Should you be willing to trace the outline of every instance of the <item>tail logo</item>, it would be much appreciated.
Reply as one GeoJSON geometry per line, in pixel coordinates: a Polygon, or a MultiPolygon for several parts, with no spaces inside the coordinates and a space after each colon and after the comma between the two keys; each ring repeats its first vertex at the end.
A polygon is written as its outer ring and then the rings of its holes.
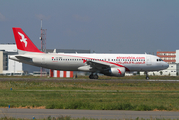
{"type": "Polygon", "coordinates": [[[25,46],[26,48],[27,46],[27,40],[26,42],[27,38],[25,38],[25,37],[22,33],[18,32],[18,33],[21,37],[20,41],[23,42],[24,42],[25,46]]]}

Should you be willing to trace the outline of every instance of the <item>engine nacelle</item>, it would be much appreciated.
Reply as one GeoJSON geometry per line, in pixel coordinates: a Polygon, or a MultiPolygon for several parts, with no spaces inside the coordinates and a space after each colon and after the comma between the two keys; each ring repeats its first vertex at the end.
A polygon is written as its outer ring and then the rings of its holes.
{"type": "Polygon", "coordinates": [[[115,68],[111,68],[109,72],[110,72],[111,76],[121,77],[125,76],[125,68],[123,67],[113,67],[115,68]]]}

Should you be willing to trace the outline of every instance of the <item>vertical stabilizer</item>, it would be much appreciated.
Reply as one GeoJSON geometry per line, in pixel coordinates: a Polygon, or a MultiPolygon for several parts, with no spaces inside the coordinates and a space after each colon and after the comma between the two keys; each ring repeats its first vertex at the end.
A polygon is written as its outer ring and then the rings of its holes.
{"type": "Polygon", "coordinates": [[[34,52],[39,53],[44,53],[40,51],[29,38],[21,28],[11,28],[13,29],[14,37],[16,42],[17,48],[19,53],[34,52]]]}

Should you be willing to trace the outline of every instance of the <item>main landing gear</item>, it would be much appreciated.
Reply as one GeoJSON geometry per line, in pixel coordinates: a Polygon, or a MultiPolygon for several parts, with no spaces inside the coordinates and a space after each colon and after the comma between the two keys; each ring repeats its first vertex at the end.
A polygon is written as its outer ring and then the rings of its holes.
{"type": "Polygon", "coordinates": [[[90,79],[98,79],[98,75],[95,73],[96,74],[91,73],[89,76],[90,79]]]}
{"type": "Polygon", "coordinates": [[[148,72],[147,71],[145,72],[146,76],[146,80],[149,80],[148,72]]]}

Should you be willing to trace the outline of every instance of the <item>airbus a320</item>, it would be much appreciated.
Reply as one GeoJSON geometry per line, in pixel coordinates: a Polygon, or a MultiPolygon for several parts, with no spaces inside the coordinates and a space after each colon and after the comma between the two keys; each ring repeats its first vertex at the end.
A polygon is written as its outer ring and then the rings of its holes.
{"type": "Polygon", "coordinates": [[[90,72],[89,78],[92,79],[98,79],[98,73],[103,74],[109,76],[124,77],[126,72],[137,71],[144,71],[146,74],[146,79],[150,79],[147,73],[149,71],[157,71],[165,69],[167,69],[169,65],[160,58],[156,56],[148,54],[93,54],[95,53],[87,54],[81,54],[75,53],[75,54],[53,53],[45,53],[39,50],[33,43],[21,28],[12,28],[13,30],[14,35],[18,51],[17,55],[10,56],[9,58],[16,61],[32,65],[41,67],[55,70],[74,71],[79,71],[90,72]]]}

